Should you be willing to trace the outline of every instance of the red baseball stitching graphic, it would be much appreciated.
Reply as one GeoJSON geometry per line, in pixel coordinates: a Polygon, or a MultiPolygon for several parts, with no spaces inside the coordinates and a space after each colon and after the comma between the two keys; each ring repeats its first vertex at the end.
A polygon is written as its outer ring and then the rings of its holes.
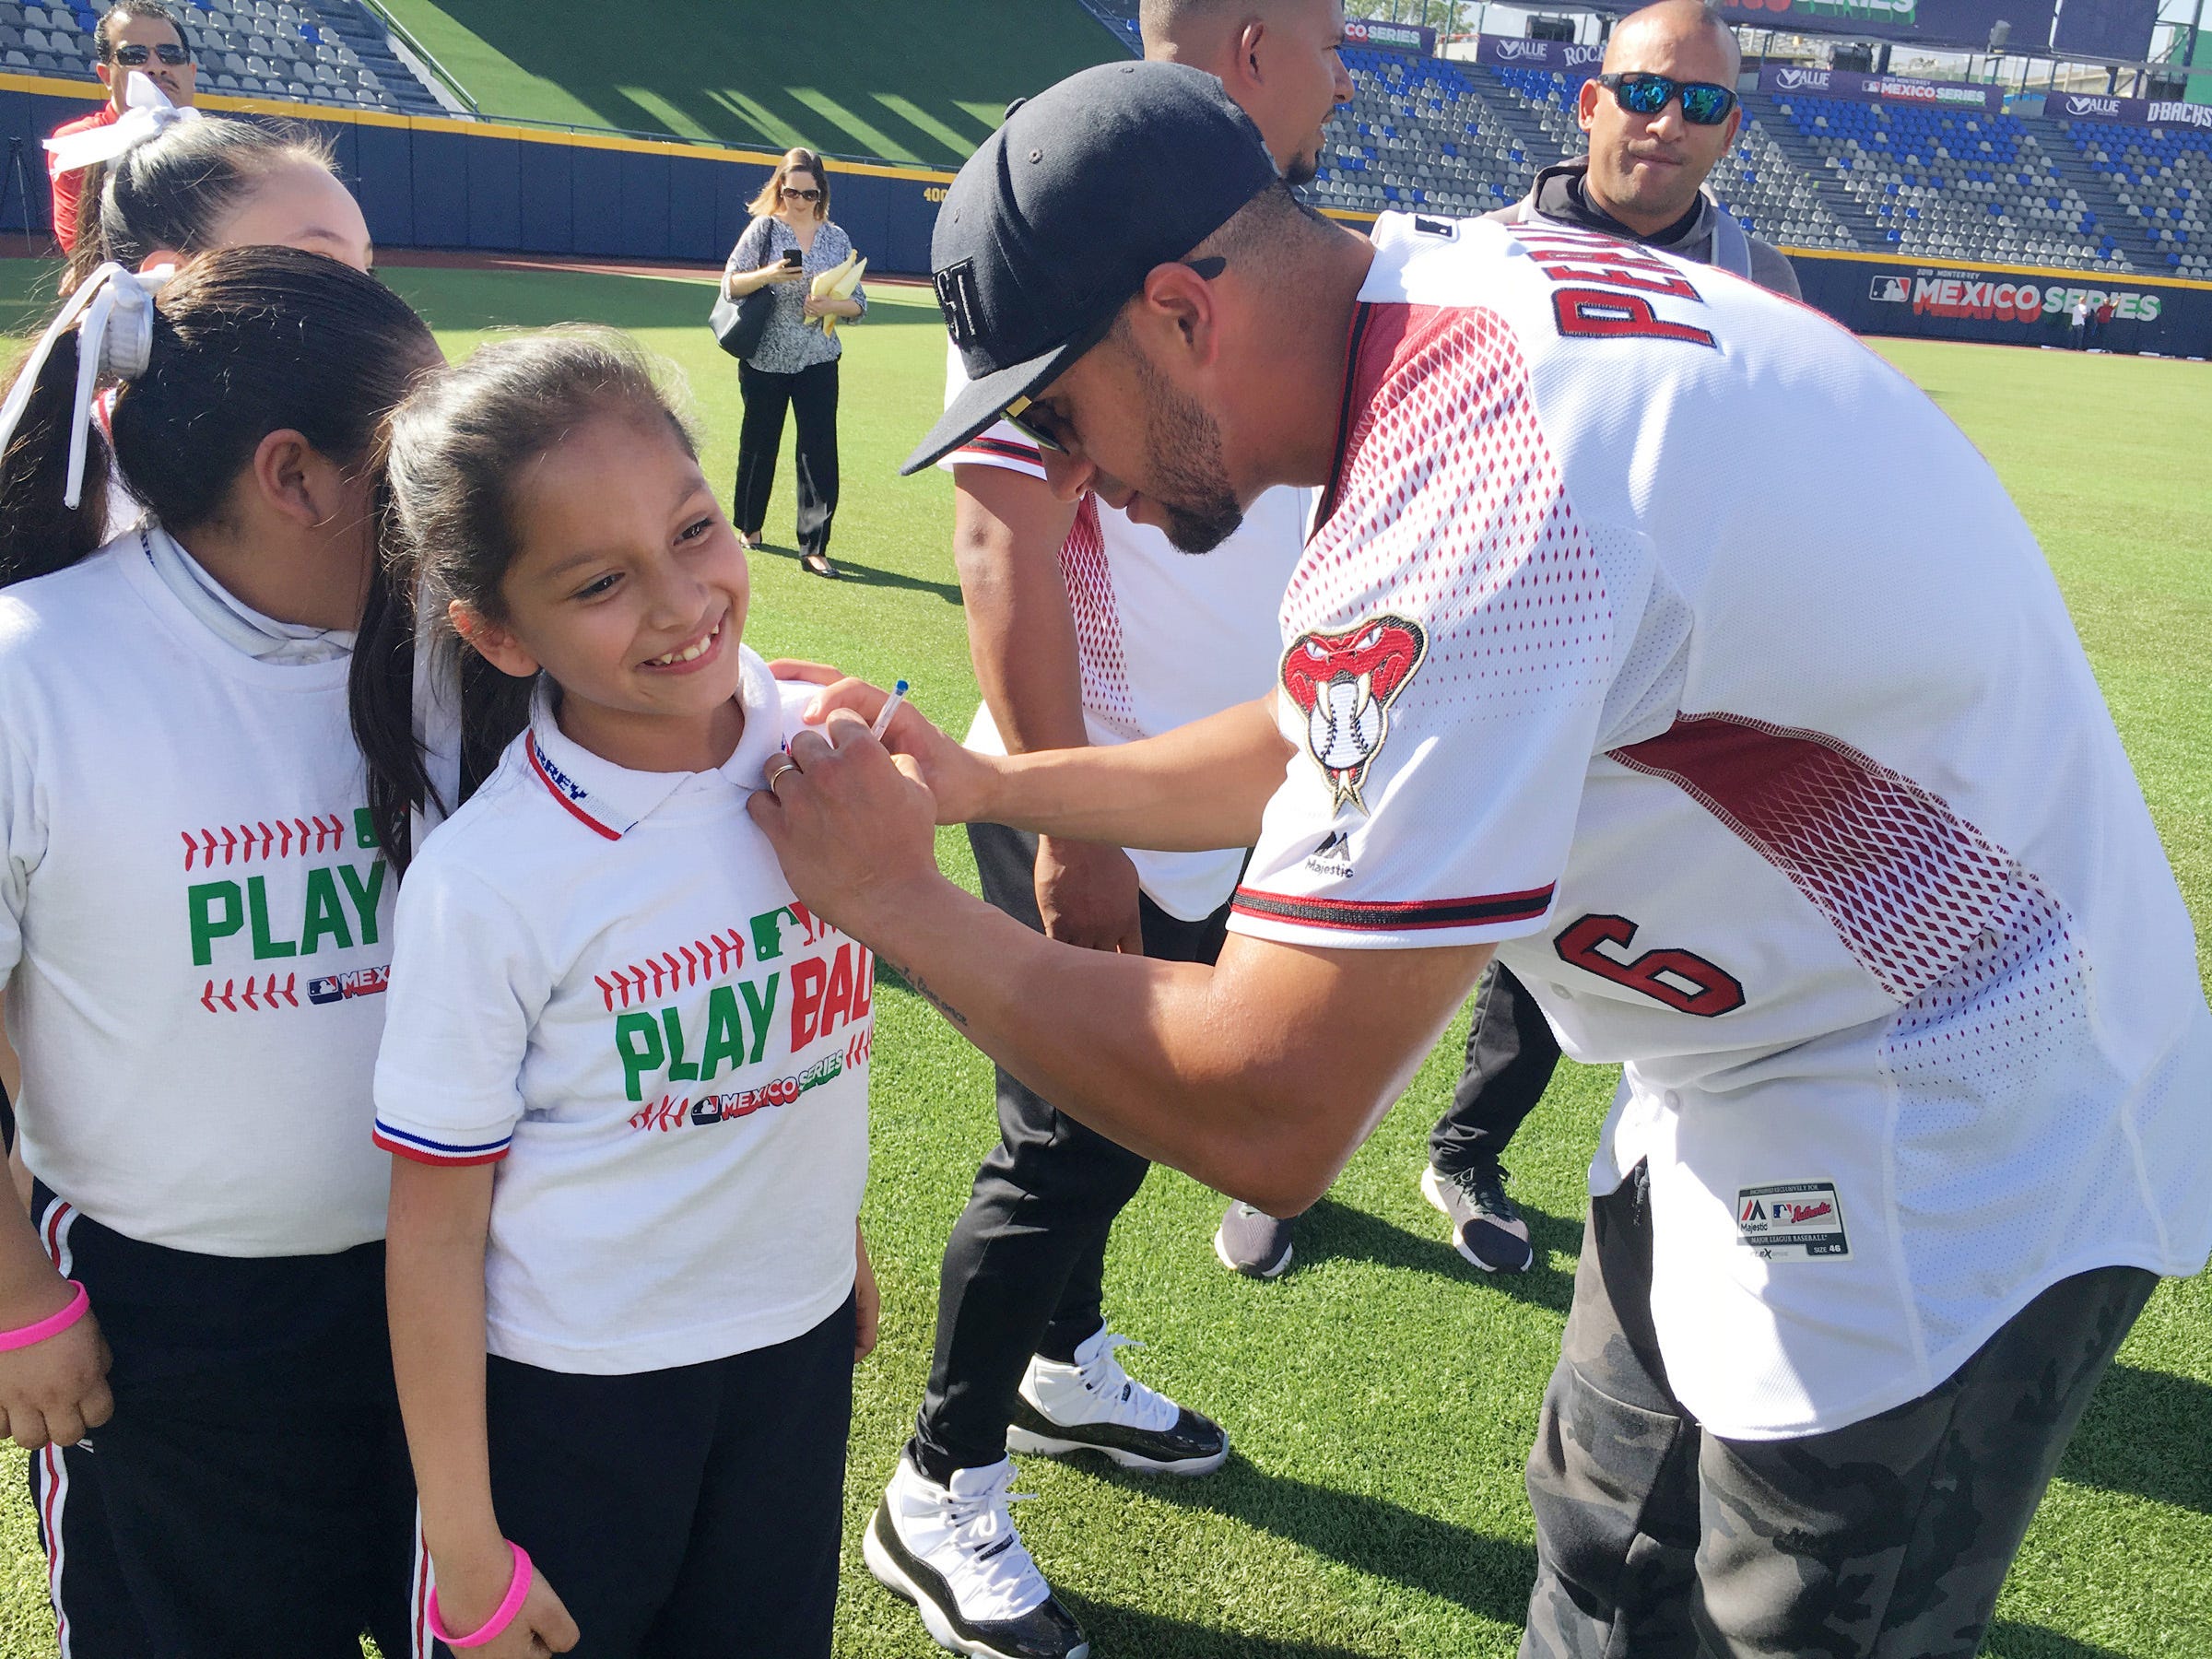
{"type": "Polygon", "coordinates": [[[855,1067],[868,1060],[872,1048],[872,1025],[855,1034],[849,1043],[845,1056],[845,1065],[848,1069],[855,1067]]]}
{"type": "Polygon", "coordinates": [[[609,1013],[645,1000],[648,982],[656,999],[665,989],[672,991],[711,981],[744,964],[745,941],[741,931],[732,928],[727,935],[712,934],[661,954],[594,977],[609,1013]]]}
{"type": "Polygon", "coordinates": [[[241,1006],[251,1011],[275,1010],[282,1004],[297,1009],[300,1006],[296,991],[297,974],[286,974],[280,986],[276,974],[267,975],[266,984],[257,990],[254,977],[248,975],[240,990],[236,980],[227,979],[218,993],[212,978],[207,981],[199,1001],[208,1012],[237,1012],[241,1006]]]}
{"type": "Polygon", "coordinates": [[[184,870],[214,867],[219,848],[221,864],[250,863],[258,857],[265,862],[294,855],[295,848],[299,855],[337,851],[344,846],[347,826],[342,816],[316,816],[309,819],[258,821],[251,825],[206,827],[180,831],[184,847],[184,870]]]}
{"type": "Polygon", "coordinates": [[[632,1128],[664,1133],[672,1132],[685,1124],[690,1104],[689,1098],[664,1095],[656,1104],[644,1106],[628,1121],[632,1128]]]}

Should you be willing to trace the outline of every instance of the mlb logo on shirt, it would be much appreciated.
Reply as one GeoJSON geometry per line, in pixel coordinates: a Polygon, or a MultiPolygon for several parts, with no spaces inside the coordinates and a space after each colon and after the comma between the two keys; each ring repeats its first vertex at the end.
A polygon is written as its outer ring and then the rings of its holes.
{"type": "Polygon", "coordinates": [[[1877,276],[1872,280],[1870,296],[1873,301],[1883,302],[1910,303],[1910,288],[1906,279],[1894,276],[1877,276]]]}
{"type": "Polygon", "coordinates": [[[1740,1242],[1769,1261],[1843,1258],[1851,1253],[1835,1185],[1826,1182],[1802,1182],[1745,1188],[1737,1194],[1735,1215],[1740,1242]]]}
{"type": "Polygon", "coordinates": [[[333,1004],[384,993],[388,988],[390,968],[385,966],[352,971],[340,974],[311,978],[307,984],[311,1004],[321,1005],[333,1004]]]}

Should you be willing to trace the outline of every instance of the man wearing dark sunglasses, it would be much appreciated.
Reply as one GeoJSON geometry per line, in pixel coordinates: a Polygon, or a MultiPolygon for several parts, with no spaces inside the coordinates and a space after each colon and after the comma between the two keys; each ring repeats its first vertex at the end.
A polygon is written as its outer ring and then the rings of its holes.
{"type": "MultiPolygon", "coordinates": [[[[176,13],[160,0],[116,0],[94,28],[95,74],[109,92],[109,101],[91,113],[60,125],[50,136],[58,137],[111,124],[124,113],[128,78],[134,74],[146,76],[178,108],[192,106],[196,93],[196,67],[188,38],[176,13]]],[[[55,158],[49,152],[53,232],[65,253],[73,250],[76,240],[80,202],[88,175],[98,181],[101,169],[53,171],[55,158]]]]}
{"type": "Polygon", "coordinates": [[[1747,232],[1701,186],[1738,134],[1743,114],[1735,91],[1741,55],[1730,28],[1698,0],[1662,0],[1622,19],[1608,42],[1601,74],[1583,83],[1577,116],[1589,139],[1589,155],[1541,171],[1527,199],[1490,216],[1510,222],[1546,220],[1600,231],[1728,269],[1794,299],[1801,296],[1794,268],[1778,249],[1747,232]]]}

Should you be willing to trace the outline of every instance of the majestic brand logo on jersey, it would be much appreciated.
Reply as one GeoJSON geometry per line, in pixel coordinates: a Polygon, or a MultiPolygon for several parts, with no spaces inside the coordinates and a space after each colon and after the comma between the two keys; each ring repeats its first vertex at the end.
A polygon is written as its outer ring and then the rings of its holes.
{"type": "Polygon", "coordinates": [[[1319,874],[1338,878],[1348,878],[1355,873],[1351,860],[1350,831],[1339,830],[1331,833],[1305,861],[1308,868],[1319,874]]]}
{"type": "Polygon", "coordinates": [[[1745,1188],[1737,1194],[1735,1218],[1740,1243],[1768,1261],[1847,1258],[1851,1253],[1835,1186],[1830,1182],[1807,1181],[1745,1188]]]}
{"type": "Polygon", "coordinates": [[[1293,640],[1281,660],[1280,685],[1306,718],[1308,750],[1329,783],[1335,808],[1349,804],[1363,814],[1369,811],[1361,792],[1371,767],[1389,735],[1390,709],[1425,659],[1429,638],[1420,624],[1396,614],[1382,614],[1339,633],[1307,632],[1293,640]]]}

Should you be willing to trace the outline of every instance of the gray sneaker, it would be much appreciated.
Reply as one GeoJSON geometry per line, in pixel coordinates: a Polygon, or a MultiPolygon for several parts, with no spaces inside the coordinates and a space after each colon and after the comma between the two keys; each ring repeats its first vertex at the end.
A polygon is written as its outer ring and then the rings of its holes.
{"type": "Polygon", "coordinates": [[[1502,1189],[1509,1171],[1492,1161],[1447,1174],[1430,1165],[1424,1171],[1420,1184],[1422,1194],[1451,1221],[1453,1245],[1463,1258],[1486,1272],[1526,1272],[1534,1263],[1528,1225],[1502,1189]]]}
{"type": "Polygon", "coordinates": [[[1266,1280],[1281,1276],[1291,1265],[1293,1220],[1279,1219],[1241,1202],[1230,1203],[1214,1238],[1215,1253],[1223,1265],[1240,1275],[1266,1280]]]}

